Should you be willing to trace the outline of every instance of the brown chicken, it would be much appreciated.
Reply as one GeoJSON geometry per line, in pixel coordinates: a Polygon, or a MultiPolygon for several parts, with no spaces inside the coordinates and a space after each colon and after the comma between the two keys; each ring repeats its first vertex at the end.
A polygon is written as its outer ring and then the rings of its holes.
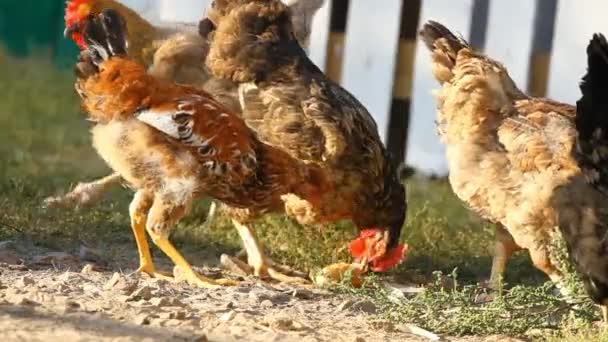
{"type": "MultiPolygon", "coordinates": [[[[202,27],[207,27],[210,44],[207,65],[213,76],[239,84],[239,96],[243,110],[242,116],[261,141],[287,154],[300,165],[316,170],[308,185],[315,190],[312,197],[293,192],[281,194],[285,213],[302,224],[322,224],[342,219],[351,219],[358,228],[365,229],[352,252],[363,264],[375,271],[383,271],[398,263],[406,247],[399,244],[400,232],[405,220],[405,190],[398,178],[396,166],[381,142],[375,121],[365,108],[348,92],[330,80],[310,61],[294,36],[289,8],[277,0],[215,0],[202,27]]],[[[245,244],[248,255],[248,262],[257,274],[267,272],[272,266],[254,237],[251,220],[262,212],[258,207],[238,208],[227,203],[228,211],[243,240],[254,242],[245,244]]]]}
{"type": "MultiPolygon", "coordinates": [[[[112,9],[118,12],[126,21],[129,44],[127,51],[129,58],[147,67],[149,74],[158,78],[185,84],[195,85],[212,94],[214,98],[235,112],[240,112],[236,87],[233,83],[211,77],[203,65],[208,49],[207,42],[200,37],[197,24],[177,24],[160,27],[152,25],[133,10],[115,0],[71,0],[67,2],[65,15],[66,25],[66,35],[70,35],[79,46],[83,48],[83,39],[80,35],[78,28],[89,16],[98,14],[105,9],[112,9]]],[[[95,204],[109,188],[120,183],[121,178],[117,172],[93,182],[80,183],[70,192],[61,196],[51,197],[45,200],[47,206],[80,207],[95,204]]],[[[317,10],[322,6],[324,0],[290,0],[289,4],[296,20],[296,37],[307,47],[312,19],[317,10]]]]}
{"type": "Polygon", "coordinates": [[[594,302],[601,305],[604,321],[608,323],[608,242],[606,238],[608,231],[608,105],[607,97],[608,91],[608,44],[604,36],[599,34],[594,36],[587,48],[588,62],[588,71],[581,84],[582,97],[577,103],[577,115],[575,120],[577,133],[576,146],[573,155],[580,165],[582,172],[572,176],[568,181],[556,190],[553,197],[554,204],[558,209],[559,225],[572,261],[581,275],[586,290],[594,302]]]}
{"type": "Polygon", "coordinates": [[[436,22],[428,21],[421,30],[421,37],[431,51],[433,73],[442,86],[437,92],[437,120],[438,130],[446,146],[450,182],[453,190],[471,209],[486,219],[499,225],[491,281],[495,286],[499,282],[511,254],[521,248],[528,250],[534,265],[548,275],[552,281],[559,283],[562,274],[552,257],[550,243],[558,223],[557,212],[566,209],[560,205],[554,205],[551,200],[556,188],[581,172],[572,155],[576,133],[574,124],[575,110],[572,106],[545,99],[528,97],[518,89],[503,65],[474,51],[467,42],[451,33],[448,29],[436,22]]]}

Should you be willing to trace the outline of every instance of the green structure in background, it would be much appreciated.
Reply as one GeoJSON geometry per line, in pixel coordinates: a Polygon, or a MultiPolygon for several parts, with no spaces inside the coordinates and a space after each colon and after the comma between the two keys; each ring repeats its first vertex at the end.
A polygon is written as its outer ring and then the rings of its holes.
{"type": "Polygon", "coordinates": [[[62,66],[71,65],[77,56],[77,47],[70,41],[63,38],[64,23],[63,19],[65,0],[0,0],[0,45],[10,54],[21,57],[25,57],[34,53],[47,52],[52,56],[55,63],[62,66]]]}

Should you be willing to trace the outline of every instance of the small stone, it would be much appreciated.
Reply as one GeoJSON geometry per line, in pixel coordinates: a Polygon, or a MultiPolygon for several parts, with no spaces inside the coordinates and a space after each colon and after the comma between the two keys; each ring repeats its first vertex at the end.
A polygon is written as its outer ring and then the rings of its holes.
{"type": "Polygon", "coordinates": [[[63,314],[71,313],[76,311],[81,308],[81,305],[78,303],[65,297],[59,297],[61,298],[56,298],[56,302],[60,308],[63,314]]]}
{"type": "Polygon", "coordinates": [[[35,284],[36,283],[33,278],[32,278],[28,276],[24,276],[20,278],[19,278],[16,283],[16,286],[22,288],[30,286],[35,284]]]}
{"type": "Polygon", "coordinates": [[[236,307],[236,304],[233,302],[231,301],[227,303],[224,306],[224,308],[228,309],[232,309],[236,307]]]}
{"type": "Polygon", "coordinates": [[[37,302],[23,296],[19,296],[21,297],[17,298],[16,304],[19,305],[25,306],[29,306],[34,307],[32,306],[37,306],[41,305],[41,304],[37,302]]]}
{"type": "Polygon", "coordinates": [[[136,318],[133,319],[133,323],[137,325],[149,325],[150,323],[150,316],[147,314],[140,314],[134,317],[136,318]]]}
{"type": "Polygon", "coordinates": [[[159,297],[151,299],[150,303],[154,306],[158,307],[162,307],[171,306],[170,300],[166,297],[159,297]]]}
{"type": "Polygon", "coordinates": [[[340,304],[338,305],[337,310],[340,311],[345,311],[351,309],[355,302],[354,301],[349,299],[344,301],[340,304]]]}
{"type": "Polygon", "coordinates": [[[225,313],[221,316],[220,316],[219,320],[226,322],[230,321],[234,319],[236,315],[236,312],[234,311],[230,311],[226,313],[225,313]]]}
{"type": "Polygon", "coordinates": [[[209,342],[209,341],[206,335],[202,335],[202,336],[195,337],[192,341],[193,342],[209,342]]]}
{"type": "Polygon", "coordinates": [[[366,342],[366,340],[364,338],[360,337],[354,337],[356,338],[352,341],[355,342],[366,342]]]}
{"type": "Polygon", "coordinates": [[[136,290],[129,296],[130,300],[134,301],[139,300],[150,300],[152,297],[152,292],[151,288],[147,286],[144,286],[136,290]]]}
{"type": "Polygon", "coordinates": [[[274,306],[274,303],[272,301],[268,300],[263,300],[260,304],[261,307],[266,308],[270,308],[274,306]]]}
{"type": "Polygon", "coordinates": [[[270,299],[273,303],[277,304],[289,302],[292,298],[292,297],[290,294],[286,293],[278,293],[271,296],[270,295],[270,299]]]}
{"type": "Polygon", "coordinates": [[[267,294],[263,292],[259,291],[253,291],[248,294],[250,299],[260,303],[265,300],[270,300],[270,296],[267,294]]]}
{"type": "Polygon", "coordinates": [[[354,311],[358,311],[372,314],[376,313],[377,309],[376,305],[372,302],[368,300],[363,300],[357,302],[352,305],[352,310],[354,311]]]}
{"type": "Polygon", "coordinates": [[[90,264],[87,264],[82,268],[81,273],[84,274],[89,274],[95,272],[95,268],[94,265],[90,264]]]}
{"type": "Polygon", "coordinates": [[[172,319],[178,320],[182,320],[186,319],[187,314],[186,311],[180,310],[178,311],[174,311],[170,313],[169,318],[172,319]]]}
{"type": "Polygon", "coordinates": [[[314,298],[315,294],[311,291],[306,289],[296,289],[292,292],[292,296],[295,298],[308,300],[314,298]]]}
{"type": "Polygon", "coordinates": [[[109,290],[116,286],[121,279],[122,277],[119,273],[115,272],[110,279],[104,286],[104,289],[109,290]]]}
{"type": "Polygon", "coordinates": [[[137,289],[138,284],[138,280],[133,280],[127,281],[123,276],[118,273],[114,273],[110,280],[102,287],[106,290],[117,290],[124,294],[129,295],[137,289]]]}

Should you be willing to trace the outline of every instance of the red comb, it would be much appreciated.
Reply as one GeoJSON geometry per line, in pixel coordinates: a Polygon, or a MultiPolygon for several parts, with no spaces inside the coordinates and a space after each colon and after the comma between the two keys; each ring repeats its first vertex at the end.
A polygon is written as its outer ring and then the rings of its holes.
{"type": "MultiPolygon", "coordinates": [[[[83,19],[78,12],[80,5],[86,3],[91,0],[70,0],[66,3],[65,16],[64,15],[65,22],[65,27],[68,28],[76,24],[83,19]]],[[[71,36],[74,41],[81,49],[85,48],[84,38],[81,33],[77,32],[73,32],[71,36]]]]}
{"type": "MultiPolygon", "coordinates": [[[[408,244],[400,244],[388,251],[382,258],[373,260],[371,262],[371,270],[377,272],[385,271],[399,264],[403,259],[408,248],[408,244]]],[[[360,262],[367,249],[366,243],[366,239],[375,235],[379,231],[372,229],[362,230],[359,237],[349,243],[348,248],[351,255],[355,260],[355,262],[360,262]]]]}
{"type": "Polygon", "coordinates": [[[383,258],[374,260],[371,263],[371,270],[375,272],[382,272],[388,270],[393,267],[399,264],[403,259],[408,248],[408,244],[400,244],[396,247],[395,247],[386,253],[386,254],[383,258]]]}
{"type": "Polygon", "coordinates": [[[66,26],[72,25],[81,19],[83,19],[78,16],[78,10],[80,5],[89,1],[90,0],[71,0],[66,3],[65,16],[65,18],[64,16],[66,26]]]}

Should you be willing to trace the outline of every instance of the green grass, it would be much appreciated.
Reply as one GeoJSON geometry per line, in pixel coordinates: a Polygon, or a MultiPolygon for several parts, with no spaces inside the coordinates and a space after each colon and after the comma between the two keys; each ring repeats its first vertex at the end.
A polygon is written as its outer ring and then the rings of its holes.
{"type": "MultiPolygon", "coordinates": [[[[555,296],[544,275],[534,269],[525,253],[519,253],[510,264],[505,279],[507,289],[503,295],[487,303],[478,302],[488,291],[476,284],[490,276],[493,228],[469,212],[453,194],[445,180],[430,181],[414,177],[408,183],[408,219],[403,231],[403,240],[411,246],[406,262],[389,275],[395,278],[426,285],[426,290],[417,296],[405,298],[395,298],[381,286],[377,279],[372,278],[368,287],[358,290],[341,287],[339,291],[351,292],[376,302],[381,309],[380,315],[396,322],[409,322],[439,333],[454,335],[504,334],[517,336],[534,334],[557,341],[608,340],[608,334],[589,327],[589,322],[597,317],[597,312],[582,296],[574,306],[555,296]],[[437,271],[452,275],[455,284],[446,288],[437,277],[437,271]]],[[[83,244],[101,248],[111,257],[114,248],[128,248],[134,251],[127,210],[131,194],[125,189],[116,189],[103,202],[91,209],[78,211],[41,208],[41,202],[45,197],[67,189],[76,182],[106,175],[109,171],[90,146],[89,127],[80,111],[73,89],[73,76],[69,70],[57,70],[42,57],[25,60],[0,57],[0,155],[0,239],[29,239],[42,246],[70,251],[83,244]]],[[[272,258],[302,269],[317,269],[329,263],[349,258],[343,246],[357,234],[350,224],[342,223],[323,228],[298,226],[280,216],[266,216],[257,223],[256,229],[272,258]]],[[[200,228],[205,219],[207,204],[203,200],[176,229],[172,237],[179,247],[189,250],[207,250],[214,255],[224,252],[234,252],[240,248],[239,238],[227,218],[220,216],[208,230],[200,228]]]]}

